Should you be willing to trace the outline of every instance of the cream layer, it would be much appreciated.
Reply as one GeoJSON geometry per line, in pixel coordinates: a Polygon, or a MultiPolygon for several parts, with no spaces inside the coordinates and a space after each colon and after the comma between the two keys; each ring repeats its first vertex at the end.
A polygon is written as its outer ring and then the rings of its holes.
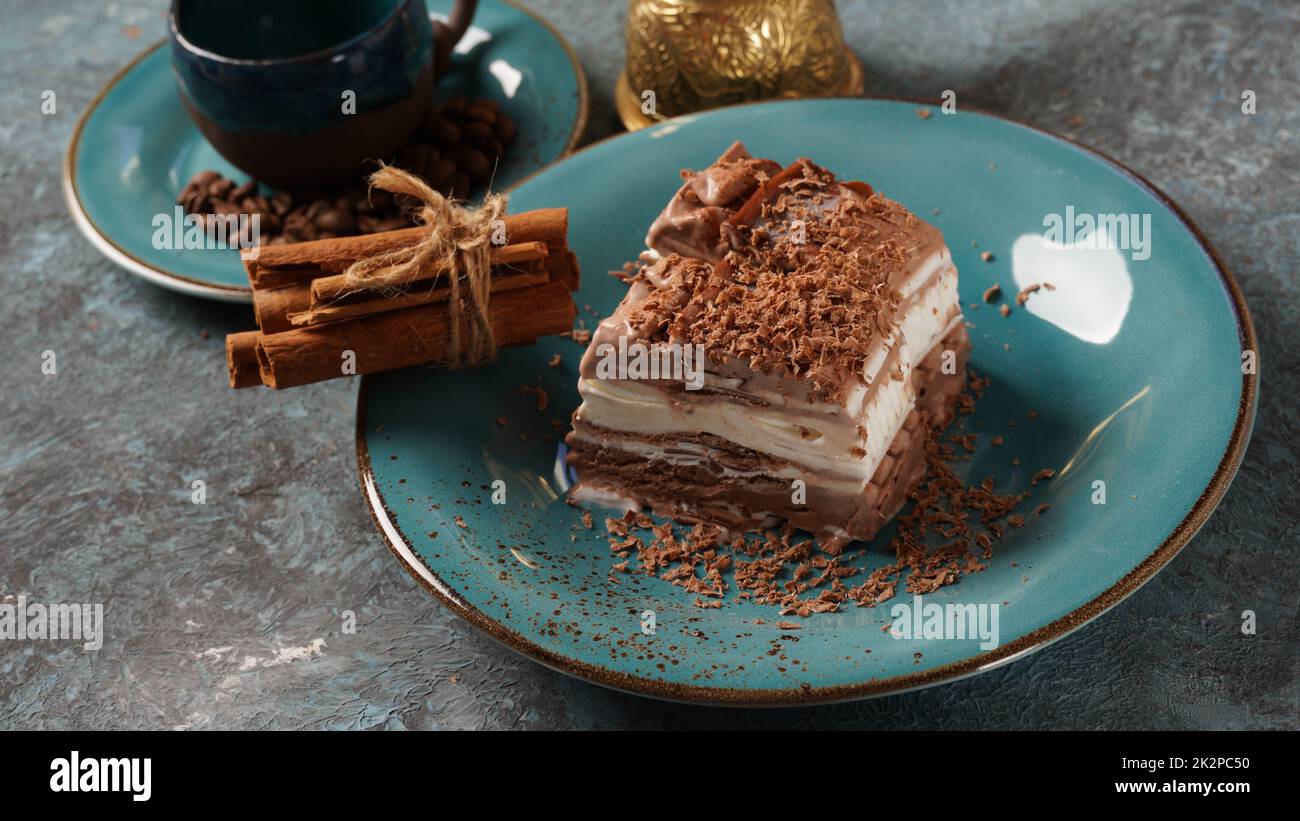
{"type": "MultiPolygon", "coordinates": [[[[811,471],[847,491],[859,490],[869,482],[915,402],[910,370],[962,320],[957,294],[957,274],[945,249],[920,265],[904,286],[904,295],[917,297],[901,318],[895,338],[882,341],[864,369],[865,384],[855,386],[843,403],[788,403],[787,397],[768,390],[750,394],[769,403],[764,407],[726,401],[675,402],[657,386],[629,381],[609,382],[583,378],[578,381],[583,404],[578,413],[580,422],[610,430],[642,434],[709,433],[791,464],[793,478],[811,471]],[[901,369],[901,380],[880,371],[887,361],[896,361],[901,369]],[[931,282],[921,291],[907,291],[908,284],[931,282]],[[868,432],[863,442],[859,425],[868,432]],[[897,344],[897,357],[888,356],[897,344]]],[[[600,447],[618,447],[650,457],[629,440],[613,441],[577,426],[575,437],[600,447]]],[[[689,460],[690,454],[674,454],[674,460],[689,460]]]]}

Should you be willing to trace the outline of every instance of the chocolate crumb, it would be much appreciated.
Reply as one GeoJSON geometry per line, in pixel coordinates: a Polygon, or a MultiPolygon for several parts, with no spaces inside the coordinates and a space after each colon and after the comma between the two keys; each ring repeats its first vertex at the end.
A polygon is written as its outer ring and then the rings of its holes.
{"type": "Polygon", "coordinates": [[[1036,473],[1031,480],[1031,485],[1036,485],[1041,479],[1049,479],[1055,476],[1055,470],[1050,468],[1044,468],[1036,473]]]}
{"type": "Polygon", "coordinates": [[[1023,306],[1031,295],[1043,288],[1041,284],[1036,283],[1027,286],[1020,291],[1016,296],[1015,300],[1018,306],[1023,306]]]}
{"type": "Polygon", "coordinates": [[[980,253],[980,257],[983,261],[988,262],[993,261],[993,256],[991,252],[986,250],[980,253]]]}
{"type": "Polygon", "coordinates": [[[520,392],[533,395],[536,399],[538,411],[543,411],[549,405],[549,398],[545,390],[537,386],[524,385],[520,387],[520,392]]]}
{"type": "Polygon", "coordinates": [[[1001,304],[999,307],[999,311],[1002,317],[1006,317],[1010,315],[1011,311],[1010,307],[1006,304],[1001,304]]]}
{"type": "Polygon", "coordinates": [[[986,303],[993,303],[1001,294],[1001,289],[1000,284],[996,283],[984,291],[982,299],[986,303]]]}
{"type": "Polygon", "coordinates": [[[919,108],[916,112],[917,117],[922,120],[927,120],[931,118],[932,114],[931,110],[927,108],[919,108]]]}
{"type": "MultiPolygon", "coordinates": [[[[610,551],[618,562],[610,572],[637,572],[658,577],[691,593],[698,606],[713,609],[722,605],[732,584],[736,588],[735,600],[774,606],[780,615],[805,618],[815,614],[834,612],[845,606],[874,607],[894,597],[901,589],[914,594],[929,593],[956,582],[961,576],[987,569],[994,541],[1003,537],[1005,526],[1023,527],[1024,517],[1014,513],[1027,494],[997,494],[992,476],[971,487],[959,477],[952,465],[970,458],[963,454],[974,450],[977,434],[928,430],[924,442],[926,472],[908,495],[914,504],[896,519],[898,525],[889,547],[894,555],[892,563],[870,570],[851,563],[862,551],[850,551],[848,539],[802,539],[793,527],[770,528],[736,536],[715,525],[698,523],[689,528],[669,521],[657,524],[649,515],[635,511],[606,520],[610,551]],[[734,569],[732,582],[723,574],[734,569]],[[631,531],[650,531],[644,537],[631,531]],[[859,577],[854,587],[847,581],[859,577]]],[[[990,381],[970,371],[966,390],[958,395],[958,412],[974,411],[974,400],[990,381]]],[[[800,629],[799,623],[779,621],[779,629],[800,629]]]]}

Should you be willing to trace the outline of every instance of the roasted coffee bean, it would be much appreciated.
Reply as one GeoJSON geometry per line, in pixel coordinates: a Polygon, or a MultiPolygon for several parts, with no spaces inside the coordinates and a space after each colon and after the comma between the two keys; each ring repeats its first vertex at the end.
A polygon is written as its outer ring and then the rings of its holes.
{"type": "Polygon", "coordinates": [[[248,181],[232,189],[228,196],[232,200],[237,201],[241,201],[255,194],[257,190],[257,184],[252,181],[248,181]]]}
{"type": "Polygon", "coordinates": [[[210,183],[207,188],[207,193],[215,199],[225,199],[235,187],[235,183],[231,180],[223,178],[218,178],[210,183]]]}
{"type": "Polygon", "coordinates": [[[465,141],[475,145],[483,145],[495,139],[495,135],[491,127],[481,122],[470,122],[465,125],[462,130],[465,141]]]}
{"type": "Polygon", "coordinates": [[[495,131],[497,136],[503,144],[509,145],[513,142],[516,136],[516,127],[514,121],[503,114],[498,117],[495,126],[495,131]]]}
{"type": "Polygon", "coordinates": [[[197,172],[192,179],[190,184],[196,187],[205,189],[213,182],[218,180],[222,177],[218,172],[210,170],[197,172]]]}
{"type": "Polygon", "coordinates": [[[203,213],[211,210],[211,203],[205,192],[201,189],[187,189],[178,200],[178,204],[182,206],[187,213],[203,213]]]}
{"type": "Polygon", "coordinates": [[[444,158],[439,160],[434,164],[432,172],[428,175],[428,180],[431,186],[438,188],[444,183],[451,179],[458,169],[455,163],[448,159],[444,158]]]}
{"type": "Polygon", "coordinates": [[[487,182],[491,175],[492,165],[488,158],[483,152],[471,149],[466,154],[461,166],[475,184],[487,182]]]}
{"type": "Polygon", "coordinates": [[[496,122],[498,114],[492,107],[477,103],[467,106],[465,113],[469,119],[481,122],[491,126],[496,122]]]}
{"type": "Polygon", "coordinates": [[[432,145],[412,145],[403,150],[399,165],[426,180],[431,177],[435,165],[441,157],[441,153],[437,147],[432,145]]]}
{"type": "Polygon", "coordinates": [[[440,118],[435,126],[436,129],[432,136],[434,142],[440,145],[447,146],[454,145],[460,142],[462,138],[462,133],[460,127],[453,123],[445,119],[440,118]]]}
{"type": "Polygon", "coordinates": [[[324,199],[314,199],[306,208],[303,213],[308,220],[314,221],[330,208],[330,203],[324,199]]]}
{"type": "Polygon", "coordinates": [[[319,215],[314,221],[323,232],[327,232],[337,235],[347,235],[355,232],[356,224],[351,212],[340,208],[332,208],[319,215]]]}
{"type": "Polygon", "coordinates": [[[294,204],[292,195],[287,192],[281,191],[273,194],[271,198],[271,208],[277,215],[284,216],[289,213],[294,204]]]}
{"type": "Polygon", "coordinates": [[[285,234],[296,240],[313,239],[318,231],[313,222],[302,211],[296,211],[289,214],[284,223],[284,230],[285,234]]]}

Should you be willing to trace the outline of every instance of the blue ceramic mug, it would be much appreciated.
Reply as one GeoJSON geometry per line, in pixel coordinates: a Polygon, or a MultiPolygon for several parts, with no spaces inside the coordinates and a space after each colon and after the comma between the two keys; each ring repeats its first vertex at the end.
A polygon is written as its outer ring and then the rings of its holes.
{"type": "Polygon", "coordinates": [[[412,136],[431,106],[436,75],[446,67],[453,46],[467,30],[478,0],[458,0],[447,25],[433,28],[423,0],[173,0],[169,18],[171,58],[183,104],[207,140],[233,165],[258,180],[280,188],[306,188],[359,179],[368,160],[390,159],[412,136]]]}

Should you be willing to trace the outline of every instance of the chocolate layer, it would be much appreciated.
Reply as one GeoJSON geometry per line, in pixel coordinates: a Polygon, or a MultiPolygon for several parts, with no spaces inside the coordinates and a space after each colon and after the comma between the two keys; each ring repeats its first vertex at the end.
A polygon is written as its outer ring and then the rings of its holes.
{"type": "Polygon", "coordinates": [[[708,434],[642,435],[600,428],[578,421],[566,442],[571,446],[567,462],[578,470],[581,482],[575,493],[580,500],[587,491],[608,499],[634,492],[634,502],[650,507],[655,513],[690,522],[711,522],[740,531],[786,522],[825,538],[869,539],[900,509],[910,490],[924,474],[926,428],[942,429],[951,421],[957,396],[964,384],[966,359],[971,345],[963,324],[933,348],[912,373],[912,388],[918,398],[869,482],[857,492],[830,491],[798,465],[708,434]],[[791,474],[802,476],[806,487],[805,504],[794,505],[791,474]],[[953,373],[942,373],[945,351],[955,354],[953,373]],[[629,448],[640,444],[660,452],[658,457],[648,457],[629,448]]]}
{"type": "Polygon", "coordinates": [[[762,182],[781,169],[775,162],[752,158],[741,142],[735,142],[712,165],[700,172],[682,171],[684,183],[650,228],[646,238],[646,247],[659,256],[676,254],[712,262],[719,261],[727,248],[721,237],[721,226],[746,200],[762,182]]]}

